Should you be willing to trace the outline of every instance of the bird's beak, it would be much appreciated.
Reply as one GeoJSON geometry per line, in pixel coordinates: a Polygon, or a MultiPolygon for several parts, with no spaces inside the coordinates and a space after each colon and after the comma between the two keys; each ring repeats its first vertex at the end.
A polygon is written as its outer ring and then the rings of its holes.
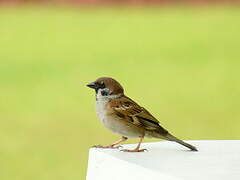
{"type": "Polygon", "coordinates": [[[95,89],[96,87],[96,83],[94,82],[92,82],[86,85],[87,87],[95,89]]]}

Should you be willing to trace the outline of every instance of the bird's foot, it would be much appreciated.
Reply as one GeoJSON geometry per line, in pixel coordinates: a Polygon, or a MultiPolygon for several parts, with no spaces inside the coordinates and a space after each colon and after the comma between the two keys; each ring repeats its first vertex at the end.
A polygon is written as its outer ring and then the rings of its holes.
{"type": "Polygon", "coordinates": [[[95,145],[91,147],[98,148],[103,148],[108,149],[106,148],[111,149],[118,149],[122,147],[123,146],[118,145],[120,146],[109,145],[105,146],[99,145],[95,145]]]}
{"type": "Polygon", "coordinates": [[[124,149],[120,151],[127,152],[144,152],[149,150],[146,149],[135,149],[131,150],[127,149],[124,149]]]}

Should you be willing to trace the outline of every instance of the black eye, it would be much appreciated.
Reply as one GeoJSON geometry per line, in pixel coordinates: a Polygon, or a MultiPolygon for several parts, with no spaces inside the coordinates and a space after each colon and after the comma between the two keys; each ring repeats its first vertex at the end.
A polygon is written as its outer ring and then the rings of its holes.
{"type": "Polygon", "coordinates": [[[101,82],[99,86],[100,90],[101,89],[105,88],[105,86],[104,82],[101,82]]]}
{"type": "Polygon", "coordinates": [[[96,86],[96,90],[100,89],[104,89],[105,88],[105,84],[102,82],[97,82],[95,86],[96,86]]]}

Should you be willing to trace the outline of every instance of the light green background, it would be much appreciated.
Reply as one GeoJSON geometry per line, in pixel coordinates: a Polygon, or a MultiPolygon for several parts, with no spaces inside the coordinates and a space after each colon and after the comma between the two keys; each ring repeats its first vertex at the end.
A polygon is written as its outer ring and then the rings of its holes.
{"type": "MultiPolygon", "coordinates": [[[[211,7],[133,8],[82,8],[50,7],[41,8],[32,6],[24,7],[0,7],[0,180],[42,180],[55,179],[62,180],[85,179],[88,151],[90,145],[111,143],[119,137],[104,128],[96,118],[94,92],[84,85],[100,76],[111,76],[119,80],[125,88],[126,94],[148,109],[170,132],[183,139],[239,139],[240,113],[239,109],[240,101],[239,67],[240,63],[240,10],[233,7],[211,7]]],[[[133,143],[137,139],[128,141],[133,143]]]]}

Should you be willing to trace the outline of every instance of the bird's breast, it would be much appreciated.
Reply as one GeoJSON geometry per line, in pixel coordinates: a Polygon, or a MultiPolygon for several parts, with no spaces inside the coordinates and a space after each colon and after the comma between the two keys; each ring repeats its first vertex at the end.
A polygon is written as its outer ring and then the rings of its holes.
{"type": "Polygon", "coordinates": [[[107,101],[105,100],[97,100],[96,103],[96,110],[97,116],[102,123],[104,123],[104,121],[106,118],[106,109],[107,101]]]}
{"type": "Polygon", "coordinates": [[[123,119],[115,115],[114,114],[107,106],[108,101],[101,100],[97,100],[96,105],[96,109],[97,115],[99,119],[104,125],[106,127],[112,131],[126,137],[138,137],[143,135],[144,133],[144,132],[141,128],[137,128],[137,127],[133,125],[128,123],[123,119]]]}

